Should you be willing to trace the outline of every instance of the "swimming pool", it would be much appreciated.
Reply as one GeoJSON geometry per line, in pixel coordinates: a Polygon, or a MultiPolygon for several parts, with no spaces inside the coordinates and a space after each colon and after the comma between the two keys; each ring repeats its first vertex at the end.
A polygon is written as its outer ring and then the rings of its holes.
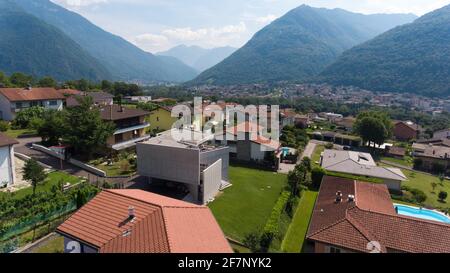
{"type": "Polygon", "coordinates": [[[443,223],[446,223],[450,224],[450,218],[444,215],[434,211],[426,209],[423,209],[407,206],[395,204],[395,208],[399,209],[398,210],[398,214],[427,220],[435,221],[443,223]]]}
{"type": "Polygon", "coordinates": [[[290,150],[290,148],[284,147],[281,149],[283,153],[284,158],[285,157],[289,154],[290,150]]]}

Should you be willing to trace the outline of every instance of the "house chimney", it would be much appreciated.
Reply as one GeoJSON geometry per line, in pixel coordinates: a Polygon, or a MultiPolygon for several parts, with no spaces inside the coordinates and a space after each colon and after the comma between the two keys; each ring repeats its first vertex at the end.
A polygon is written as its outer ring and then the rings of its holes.
{"type": "Polygon", "coordinates": [[[32,90],[32,88],[31,84],[27,84],[29,85],[25,88],[25,90],[30,91],[32,90]]]}
{"type": "Polygon", "coordinates": [[[348,195],[348,201],[349,203],[353,203],[355,200],[355,196],[353,195],[348,195]]]}
{"type": "Polygon", "coordinates": [[[134,219],[136,217],[135,212],[135,208],[132,206],[131,205],[128,209],[128,215],[130,219],[134,219]]]}
{"type": "Polygon", "coordinates": [[[342,196],[343,196],[341,191],[338,191],[336,194],[336,203],[341,203],[342,201],[342,196]]]}

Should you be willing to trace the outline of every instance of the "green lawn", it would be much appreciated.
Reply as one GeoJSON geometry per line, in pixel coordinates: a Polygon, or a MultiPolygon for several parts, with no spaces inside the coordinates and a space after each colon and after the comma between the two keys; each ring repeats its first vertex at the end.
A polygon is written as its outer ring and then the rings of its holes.
{"type": "Polygon", "coordinates": [[[95,162],[90,162],[90,164],[99,169],[105,172],[106,172],[107,176],[113,177],[131,175],[135,173],[135,171],[131,165],[129,164],[128,159],[125,159],[118,161],[109,166],[110,165],[99,164],[95,164],[95,162]]]}
{"type": "Polygon", "coordinates": [[[317,162],[320,162],[321,155],[325,150],[325,146],[321,145],[317,145],[313,154],[312,155],[312,161],[313,165],[319,165],[315,163],[317,162]]]}
{"type": "MultiPolygon", "coordinates": [[[[72,184],[72,185],[80,182],[81,180],[80,178],[73,176],[63,172],[56,171],[49,174],[48,177],[44,183],[37,186],[36,191],[36,192],[47,191],[51,190],[51,189],[54,185],[58,185],[58,183],[62,180],[64,184],[68,183],[72,184]]],[[[30,187],[14,192],[14,198],[20,199],[21,198],[32,193],[32,187],[30,187]]],[[[0,195],[2,195],[7,194],[0,191],[0,195]]]]}
{"type": "Polygon", "coordinates": [[[303,245],[306,235],[318,193],[316,192],[308,191],[304,192],[299,204],[296,212],[286,235],[284,239],[282,244],[282,248],[283,252],[292,253],[299,253],[302,251],[303,245]]]}
{"type": "Polygon", "coordinates": [[[50,239],[44,243],[44,244],[37,248],[33,250],[33,253],[54,254],[55,253],[63,253],[64,251],[64,238],[61,236],[57,236],[50,239]]]}
{"type": "Polygon", "coordinates": [[[386,157],[381,157],[381,161],[382,160],[390,162],[404,166],[409,167],[413,167],[413,160],[411,157],[407,156],[402,159],[398,158],[386,157]]]}
{"type": "Polygon", "coordinates": [[[36,134],[36,131],[34,130],[29,129],[25,129],[13,130],[11,129],[7,131],[4,133],[10,137],[14,138],[18,138],[19,136],[26,135],[32,135],[36,134]]]}
{"type": "Polygon", "coordinates": [[[287,176],[270,172],[238,167],[229,167],[229,177],[233,186],[225,190],[225,192],[209,205],[215,217],[226,235],[241,242],[247,234],[261,231],[270,215],[274,206],[283,190],[287,184],[287,176]]]}
{"type": "Polygon", "coordinates": [[[402,185],[421,190],[427,195],[427,200],[425,201],[425,205],[430,206],[436,208],[450,208],[450,199],[447,199],[447,203],[441,203],[438,199],[438,195],[440,191],[444,191],[450,194],[450,181],[446,179],[443,183],[443,186],[440,185],[440,181],[438,177],[427,174],[417,172],[413,172],[408,170],[403,169],[404,174],[408,177],[408,181],[404,182],[402,185]],[[433,192],[432,183],[436,183],[437,185],[436,189],[433,192]]]}

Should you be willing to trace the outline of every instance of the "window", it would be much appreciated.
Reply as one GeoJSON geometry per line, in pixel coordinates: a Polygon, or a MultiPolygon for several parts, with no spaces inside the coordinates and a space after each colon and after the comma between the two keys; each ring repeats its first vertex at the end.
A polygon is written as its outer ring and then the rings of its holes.
{"type": "Polygon", "coordinates": [[[58,102],[54,100],[50,101],[49,102],[49,106],[57,106],[58,102]]]}
{"type": "Polygon", "coordinates": [[[21,109],[23,106],[24,105],[20,102],[17,102],[16,105],[16,109],[21,109]]]}
{"type": "Polygon", "coordinates": [[[330,247],[330,253],[335,254],[340,254],[341,253],[341,249],[333,247],[330,247]]]}
{"type": "Polygon", "coordinates": [[[160,121],[159,118],[159,117],[156,118],[157,120],[158,123],[160,121]]]}

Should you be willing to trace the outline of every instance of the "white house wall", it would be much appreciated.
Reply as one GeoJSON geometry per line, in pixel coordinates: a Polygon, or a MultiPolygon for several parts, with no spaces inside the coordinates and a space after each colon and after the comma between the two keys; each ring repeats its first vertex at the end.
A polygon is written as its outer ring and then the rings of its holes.
{"type": "Polygon", "coordinates": [[[0,184],[3,184],[3,182],[7,182],[8,186],[14,183],[13,176],[14,178],[13,170],[13,166],[11,154],[12,149],[8,146],[4,147],[0,147],[0,184]]]}

